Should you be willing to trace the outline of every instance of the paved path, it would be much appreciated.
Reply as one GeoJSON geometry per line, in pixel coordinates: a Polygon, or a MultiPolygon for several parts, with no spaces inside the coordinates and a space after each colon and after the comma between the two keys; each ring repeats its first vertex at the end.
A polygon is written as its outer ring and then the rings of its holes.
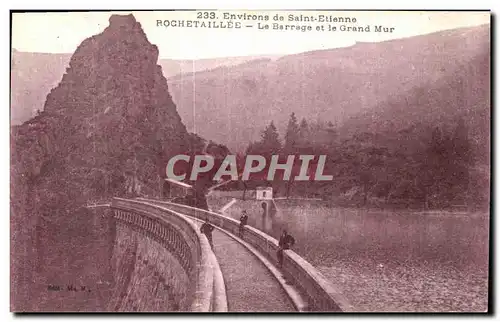
{"type": "Polygon", "coordinates": [[[296,311],[291,301],[279,283],[260,260],[245,247],[223,232],[215,228],[213,235],[214,252],[217,258],[223,274],[226,287],[229,312],[291,312],[296,311]]]}

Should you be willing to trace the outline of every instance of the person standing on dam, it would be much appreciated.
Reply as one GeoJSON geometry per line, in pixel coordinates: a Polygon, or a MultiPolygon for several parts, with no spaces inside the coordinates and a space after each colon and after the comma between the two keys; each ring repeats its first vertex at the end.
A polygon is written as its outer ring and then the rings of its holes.
{"type": "Polygon", "coordinates": [[[239,237],[241,237],[243,236],[244,226],[247,224],[248,220],[248,216],[245,209],[244,211],[243,209],[240,219],[239,231],[238,232],[239,237]]]}
{"type": "Polygon", "coordinates": [[[295,244],[295,239],[289,234],[288,234],[287,230],[283,230],[283,232],[280,237],[279,242],[279,248],[277,252],[277,256],[280,269],[281,267],[282,269],[283,261],[283,251],[288,249],[295,244]]]}
{"type": "Polygon", "coordinates": [[[204,234],[207,238],[212,249],[213,249],[212,230],[213,232],[214,228],[210,223],[209,219],[207,218],[200,228],[200,232],[204,234]]]}

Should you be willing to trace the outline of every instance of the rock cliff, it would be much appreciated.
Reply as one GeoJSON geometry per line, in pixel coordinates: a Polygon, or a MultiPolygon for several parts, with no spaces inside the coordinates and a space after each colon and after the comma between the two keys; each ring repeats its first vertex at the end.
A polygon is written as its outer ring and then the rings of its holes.
{"type": "MultiPolygon", "coordinates": [[[[160,194],[160,178],[170,157],[175,154],[188,152],[190,148],[190,135],[183,124],[170,95],[168,85],[158,61],[158,48],[150,43],[140,25],[132,15],[113,15],[109,20],[110,24],[103,32],[84,40],[77,48],[61,81],[47,96],[43,112],[24,124],[11,128],[11,228],[13,232],[11,252],[12,262],[13,309],[21,309],[28,309],[24,303],[28,302],[29,286],[35,279],[33,268],[42,271],[44,259],[37,256],[37,249],[55,247],[64,240],[51,245],[41,237],[40,231],[57,229],[62,230],[80,220],[73,217],[74,210],[90,199],[102,199],[112,196],[133,196],[139,194],[153,195],[160,194]]],[[[84,221],[75,226],[86,225],[84,221]]]]}

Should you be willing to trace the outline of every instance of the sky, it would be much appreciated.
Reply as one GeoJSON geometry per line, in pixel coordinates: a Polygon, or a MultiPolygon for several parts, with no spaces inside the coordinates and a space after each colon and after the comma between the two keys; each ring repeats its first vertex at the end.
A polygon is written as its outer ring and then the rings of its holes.
{"type": "MultiPolygon", "coordinates": [[[[230,22],[224,18],[224,13],[233,14],[251,14],[268,15],[270,20],[261,24],[269,23],[271,30],[257,30],[257,22],[241,20],[231,20],[241,22],[243,26],[251,24],[253,28],[231,29],[188,28],[157,26],[157,20],[182,20],[201,21],[196,11],[162,11],[114,12],[118,14],[132,13],[141,24],[150,42],[158,46],[161,58],[182,59],[197,59],[225,57],[265,55],[284,55],[316,50],[350,46],[358,42],[376,42],[425,34],[443,30],[488,24],[490,20],[490,12],[431,12],[415,11],[411,12],[381,11],[377,12],[361,11],[238,11],[220,10],[215,12],[217,19],[202,21],[230,22]],[[286,21],[289,14],[319,17],[323,15],[356,18],[356,23],[328,23],[304,22],[294,23],[286,21]],[[276,14],[285,16],[285,20],[278,23],[282,25],[311,25],[313,31],[304,32],[294,31],[280,31],[272,29],[273,18],[276,14]],[[342,25],[363,27],[370,26],[370,32],[353,32],[327,31],[328,24],[335,25],[338,29],[342,25]],[[379,33],[374,31],[374,25],[395,28],[392,33],[379,33]],[[315,31],[317,25],[324,25],[325,31],[315,31]]],[[[20,51],[54,53],[73,53],[77,47],[84,39],[101,32],[109,25],[108,20],[112,12],[63,12],[37,13],[14,13],[12,20],[12,47],[20,51]]]]}

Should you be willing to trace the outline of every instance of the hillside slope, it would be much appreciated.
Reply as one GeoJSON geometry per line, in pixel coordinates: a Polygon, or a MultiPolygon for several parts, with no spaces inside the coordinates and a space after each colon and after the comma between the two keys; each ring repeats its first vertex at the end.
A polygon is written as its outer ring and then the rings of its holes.
{"type": "MultiPolygon", "coordinates": [[[[231,149],[243,150],[250,141],[258,139],[260,132],[273,119],[283,136],[289,115],[294,111],[299,119],[303,117],[314,120],[331,121],[338,125],[352,116],[377,108],[391,99],[403,96],[419,87],[433,88],[436,82],[446,82],[440,85],[446,87],[451,75],[474,62],[476,56],[489,49],[489,25],[445,31],[426,35],[377,43],[359,43],[351,47],[310,52],[287,56],[271,61],[259,61],[239,66],[220,68],[214,71],[178,76],[170,81],[172,95],[179,107],[179,112],[188,129],[210,139],[227,144],[231,149]]],[[[440,100],[444,97],[437,91],[429,90],[429,94],[440,100]]],[[[467,73],[461,76],[467,78],[467,73]]]]}
{"type": "MultiPolygon", "coordinates": [[[[21,52],[13,49],[12,53],[11,84],[11,93],[12,97],[11,108],[11,119],[12,125],[19,125],[37,115],[38,111],[42,111],[47,94],[60,82],[61,78],[68,66],[72,54],[37,53],[21,52]]],[[[252,60],[266,58],[270,59],[276,57],[272,56],[259,56],[255,57],[250,56],[246,57],[232,57],[208,59],[190,60],[159,59],[158,63],[162,68],[163,74],[166,78],[170,78],[180,74],[191,74],[197,72],[214,69],[224,66],[232,66],[244,63],[252,60]]]]}

